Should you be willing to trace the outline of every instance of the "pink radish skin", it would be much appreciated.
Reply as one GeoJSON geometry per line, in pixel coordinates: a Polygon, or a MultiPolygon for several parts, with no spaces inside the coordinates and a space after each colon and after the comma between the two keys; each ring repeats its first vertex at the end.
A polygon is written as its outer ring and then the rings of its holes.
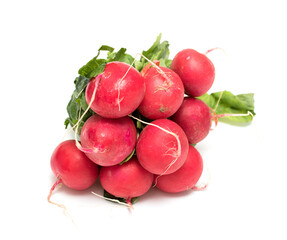
{"type": "Polygon", "coordinates": [[[190,96],[197,97],[202,95],[206,93],[210,89],[213,84],[215,77],[215,69],[213,64],[207,56],[196,51],[192,49],[184,49],[178,53],[174,58],[171,65],[171,69],[178,74],[183,82],[185,89],[186,94],[190,96]]]}
{"type": "Polygon", "coordinates": [[[189,150],[187,158],[185,162],[181,168],[172,174],[166,175],[156,178],[157,180],[156,187],[161,190],[165,192],[172,193],[184,192],[185,191],[193,188],[198,181],[201,176],[203,169],[203,162],[202,158],[200,154],[193,146],[189,146],[189,150]]]}
{"type": "Polygon", "coordinates": [[[174,136],[154,126],[150,125],[146,126],[140,134],[138,140],[136,147],[136,151],[138,159],[140,163],[145,169],[154,174],[160,175],[167,174],[174,172],[180,168],[183,164],[186,159],[188,152],[188,141],[186,136],[184,132],[180,126],[174,122],[170,120],[166,119],[159,119],[152,122],[151,123],[156,125],[176,134],[178,136],[181,147],[181,153],[182,154],[178,155],[178,142],[174,136]]]}
{"type": "MultiPolygon", "coordinates": [[[[142,100],[144,96],[145,92],[145,87],[143,78],[137,70],[129,65],[125,63],[119,62],[111,62],[106,65],[105,69],[100,78],[96,91],[95,98],[91,105],[91,109],[98,114],[103,117],[108,118],[118,118],[126,116],[130,114],[138,107],[142,100]]],[[[96,76],[90,80],[87,86],[86,91],[86,100],[89,105],[96,85],[97,85],[96,76]]]]}
{"type": "Polygon", "coordinates": [[[212,121],[212,117],[210,109],[202,100],[190,97],[185,97],[183,103],[179,109],[171,118],[174,121],[180,126],[181,126],[185,133],[187,137],[190,144],[195,144],[203,140],[208,134],[210,130],[212,121]]]}
{"type": "Polygon", "coordinates": [[[114,119],[107,119],[95,114],[88,119],[85,123],[82,129],[81,134],[81,142],[83,149],[87,149],[85,153],[90,160],[101,166],[110,166],[115,165],[121,162],[132,152],[135,147],[137,138],[137,133],[136,128],[133,122],[129,117],[125,117],[114,119]]]}
{"type": "Polygon", "coordinates": [[[153,174],[145,170],[138,162],[135,156],[127,162],[121,165],[117,165],[108,167],[102,167],[100,172],[100,176],[99,176],[101,184],[106,191],[115,196],[127,199],[131,199],[131,198],[140,196],[147,192],[150,188],[152,184],[153,180],[153,174]]]}
{"type": "Polygon", "coordinates": [[[158,67],[164,72],[160,72],[158,68],[153,67],[148,69],[144,76],[145,83],[146,89],[145,95],[143,100],[138,108],[139,112],[145,117],[154,120],[154,119],[167,118],[176,112],[182,103],[184,96],[184,88],[183,84],[181,80],[177,74],[171,70],[165,67],[158,67]]]}
{"type": "Polygon", "coordinates": [[[98,177],[99,171],[99,167],[94,163],[82,152],[76,147],[74,140],[68,140],[59,144],[54,151],[51,157],[51,162],[50,162],[52,170],[54,174],[63,184],[72,189],[77,190],[83,190],[88,188],[92,186],[96,181],[98,177]]]}

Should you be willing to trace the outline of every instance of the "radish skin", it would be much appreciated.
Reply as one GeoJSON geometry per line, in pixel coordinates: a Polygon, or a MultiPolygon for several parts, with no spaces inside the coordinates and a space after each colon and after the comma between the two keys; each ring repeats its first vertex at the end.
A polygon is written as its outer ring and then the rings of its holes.
{"type": "Polygon", "coordinates": [[[173,193],[182,192],[186,191],[190,189],[193,189],[200,178],[203,170],[203,161],[201,156],[197,149],[192,146],[189,146],[189,150],[187,158],[185,162],[182,167],[175,172],[167,175],[164,175],[158,178],[155,175],[155,179],[157,179],[157,182],[155,186],[159,189],[165,192],[173,193]]]}
{"type": "Polygon", "coordinates": [[[99,167],[94,163],[82,152],[76,147],[74,140],[66,140],[58,145],[54,151],[51,157],[51,162],[50,162],[53,173],[57,177],[57,181],[59,181],[69,188],[76,190],[83,190],[88,188],[92,186],[96,181],[98,177],[99,171],[99,167]]]}
{"type": "Polygon", "coordinates": [[[86,90],[86,94],[85,94],[88,105],[90,104],[95,87],[97,86],[95,97],[91,105],[91,109],[99,115],[106,118],[118,118],[126,116],[132,113],[138,107],[142,100],[144,96],[145,90],[145,86],[144,81],[140,73],[136,69],[129,65],[125,63],[121,62],[109,62],[106,66],[97,85],[96,77],[93,77],[88,84],[86,90]]]}
{"type": "Polygon", "coordinates": [[[178,74],[183,82],[185,89],[186,94],[190,96],[197,97],[202,95],[206,93],[210,89],[213,84],[215,77],[215,69],[213,64],[207,56],[196,51],[192,49],[185,49],[176,54],[171,64],[171,69],[178,74]]]}
{"type": "Polygon", "coordinates": [[[88,119],[83,126],[81,133],[81,142],[82,146],[81,150],[84,151],[88,158],[97,164],[101,166],[110,166],[118,164],[124,160],[125,158],[129,156],[135,147],[137,139],[137,133],[136,128],[133,122],[129,117],[125,117],[113,119],[104,118],[100,116],[95,114],[88,119]]]}
{"type": "Polygon", "coordinates": [[[145,95],[141,103],[138,108],[138,111],[145,117],[153,120],[163,118],[167,118],[176,112],[182,103],[184,96],[184,87],[182,82],[178,75],[170,69],[163,67],[159,67],[162,72],[159,71],[156,67],[152,67],[147,70],[143,76],[145,81],[146,89],[145,95]]]}
{"type": "Polygon", "coordinates": [[[147,192],[150,188],[152,184],[153,180],[153,174],[144,169],[138,162],[136,157],[134,155],[129,161],[122,164],[123,165],[118,165],[106,167],[102,167],[100,173],[99,177],[101,184],[106,191],[113,195],[117,197],[124,198],[129,202],[131,198],[140,196],[147,192]]]}
{"type": "Polygon", "coordinates": [[[190,97],[185,97],[183,103],[176,113],[170,118],[176,122],[180,126],[181,126],[185,133],[187,137],[190,144],[196,144],[204,139],[208,134],[210,130],[212,122],[212,117],[210,109],[207,104],[206,104],[201,100],[196,98],[190,97]]]}
{"type": "Polygon", "coordinates": [[[179,169],[183,164],[187,156],[188,150],[188,141],[186,136],[184,132],[180,126],[174,122],[170,120],[166,119],[160,119],[153,121],[150,125],[146,126],[140,134],[138,140],[136,147],[136,151],[138,159],[141,165],[147,170],[152,173],[159,175],[169,174],[179,169]]]}

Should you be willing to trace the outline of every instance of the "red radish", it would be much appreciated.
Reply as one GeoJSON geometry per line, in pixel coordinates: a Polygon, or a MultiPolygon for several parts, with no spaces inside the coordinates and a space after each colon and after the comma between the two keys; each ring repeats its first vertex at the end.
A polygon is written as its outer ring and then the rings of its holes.
{"type": "Polygon", "coordinates": [[[125,63],[121,62],[109,62],[106,66],[104,71],[101,76],[99,80],[95,77],[91,79],[87,86],[86,91],[86,100],[89,105],[91,101],[94,91],[96,91],[94,100],[93,100],[91,105],[91,109],[98,114],[103,117],[110,118],[117,118],[129,115],[138,107],[144,97],[145,89],[144,81],[140,73],[136,69],[129,65],[125,63]]]}
{"type": "Polygon", "coordinates": [[[215,69],[213,64],[207,56],[196,51],[192,49],[184,49],[178,53],[174,58],[171,64],[171,69],[178,74],[183,82],[185,89],[186,93],[191,96],[196,97],[200,96],[206,93],[211,87],[214,81],[215,75],[215,69]]]}
{"type": "Polygon", "coordinates": [[[120,165],[111,166],[107,167],[102,167],[100,172],[100,176],[99,176],[101,184],[106,191],[115,196],[127,199],[129,203],[131,198],[140,196],[147,192],[150,188],[152,184],[153,180],[153,174],[145,170],[138,162],[134,155],[130,160],[120,165]]]}
{"type": "Polygon", "coordinates": [[[83,190],[88,188],[92,186],[96,181],[98,177],[99,171],[99,167],[87,158],[87,156],[76,147],[74,140],[66,140],[58,145],[54,151],[51,157],[51,162],[50,162],[52,170],[57,179],[55,183],[52,187],[48,196],[48,202],[49,202],[65,209],[63,205],[55,203],[49,200],[53,191],[58,184],[62,183],[68,187],[75,190],[83,190]]]}
{"type": "Polygon", "coordinates": [[[97,164],[103,166],[110,166],[115,165],[123,161],[132,152],[135,147],[137,138],[137,133],[136,128],[133,122],[129,117],[125,117],[113,119],[104,118],[100,116],[95,114],[88,119],[83,126],[81,133],[81,142],[82,146],[80,150],[84,151],[88,157],[90,159],[97,164]]]}
{"type": "Polygon", "coordinates": [[[190,97],[185,97],[183,102],[181,106],[177,112],[173,115],[171,119],[176,122],[180,126],[181,126],[185,133],[187,137],[190,144],[195,144],[199,142],[205,138],[208,134],[210,130],[211,126],[212,118],[211,112],[209,106],[199,99],[190,97]]]}
{"type": "Polygon", "coordinates": [[[171,70],[165,67],[153,67],[148,69],[144,75],[146,90],[145,95],[143,100],[138,108],[139,111],[144,117],[155,120],[153,119],[167,118],[174,114],[180,106],[183,100],[184,96],[184,88],[183,84],[181,80],[177,74],[171,70]]]}
{"type": "Polygon", "coordinates": [[[189,150],[187,158],[185,162],[181,168],[175,172],[171,174],[165,175],[157,178],[156,187],[161,190],[166,192],[173,193],[182,192],[193,188],[198,181],[201,176],[203,169],[203,161],[201,156],[199,152],[193,146],[189,146],[189,150]]]}
{"type": "Polygon", "coordinates": [[[188,141],[186,136],[184,132],[181,127],[174,122],[170,120],[166,119],[159,119],[150,123],[150,125],[146,126],[140,134],[138,140],[136,147],[136,151],[138,159],[141,165],[147,170],[152,173],[159,175],[169,174],[179,169],[183,164],[186,159],[188,152],[188,141]]]}

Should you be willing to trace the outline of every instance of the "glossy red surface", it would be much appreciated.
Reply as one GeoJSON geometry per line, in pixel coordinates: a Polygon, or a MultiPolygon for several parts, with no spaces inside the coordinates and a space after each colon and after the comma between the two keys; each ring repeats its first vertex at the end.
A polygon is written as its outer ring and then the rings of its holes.
{"type": "Polygon", "coordinates": [[[145,170],[137,161],[136,157],[132,157],[129,161],[121,165],[112,166],[108,167],[102,167],[100,174],[100,181],[104,189],[114,196],[125,198],[129,198],[136,197],[142,195],[147,192],[150,188],[152,184],[153,180],[153,174],[145,170]]]}
{"type": "Polygon", "coordinates": [[[168,118],[177,111],[181,104],[183,100],[184,96],[184,87],[182,81],[176,73],[169,69],[164,67],[160,67],[163,73],[159,71],[156,67],[151,67],[153,68],[148,69],[144,77],[146,88],[145,96],[138,109],[141,114],[147,118],[152,119],[168,118]]]}
{"type": "Polygon", "coordinates": [[[183,82],[185,88],[185,92],[189,95],[195,97],[201,96],[207,92],[211,87],[214,81],[215,75],[215,69],[213,64],[207,56],[196,51],[192,49],[184,49],[177,54],[174,58],[171,65],[171,69],[177,73],[180,77],[183,82]]]}
{"type": "Polygon", "coordinates": [[[51,157],[51,167],[53,172],[56,177],[59,177],[66,186],[72,189],[79,190],[83,190],[88,188],[93,185],[96,181],[98,177],[99,171],[99,167],[94,163],[82,152],[76,147],[74,140],[68,140],[59,144],[54,151],[51,157]]]}
{"type": "Polygon", "coordinates": [[[155,174],[169,174],[179,169],[183,164],[186,159],[188,152],[188,141],[186,136],[184,132],[180,126],[174,122],[170,120],[166,119],[159,119],[152,122],[152,123],[177,135],[181,146],[181,152],[178,156],[178,143],[176,137],[154,126],[150,125],[146,126],[140,134],[138,140],[137,144],[136,149],[137,156],[140,163],[145,169],[155,174]]]}
{"type": "Polygon", "coordinates": [[[203,169],[203,161],[201,156],[199,152],[193,146],[189,146],[189,150],[187,158],[185,162],[181,168],[175,172],[171,174],[162,176],[159,177],[155,176],[156,182],[156,187],[161,190],[163,191],[172,193],[181,192],[188,190],[195,186],[195,185],[198,181],[202,173],[203,169]]]}
{"type": "Polygon", "coordinates": [[[195,144],[203,140],[208,134],[210,130],[211,126],[211,114],[210,109],[204,102],[199,99],[194,98],[190,97],[186,97],[183,102],[183,103],[177,112],[173,115],[171,119],[181,126],[185,133],[187,137],[190,144],[195,144]]]}

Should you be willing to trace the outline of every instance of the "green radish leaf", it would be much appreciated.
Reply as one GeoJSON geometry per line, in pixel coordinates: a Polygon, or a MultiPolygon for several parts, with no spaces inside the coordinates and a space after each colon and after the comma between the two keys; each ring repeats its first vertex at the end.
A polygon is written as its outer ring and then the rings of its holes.
{"type": "Polygon", "coordinates": [[[165,67],[170,68],[172,61],[173,60],[167,59],[160,59],[160,66],[161,66],[165,67]]]}
{"type": "Polygon", "coordinates": [[[89,78],[96,76],[96,73],[99,72],[98,74],[100,73],[99,68],[103,70],[104,70],[103,65],[104,67],[107,62],[105,59],[97,59],[97,57],[96,57],[91,60],[85,65],[79,69],[78,73],[81,75],[86,77],[89,78]]]}
{"type": "MultiPolygon", "coordinates": [[[[142,52],[142,55],[146,57],[148,59],[152,61],[155,60],[159,60],[160,62],[160,66],[169,67],[170,67],[171,62],[172,61],[168,59],[170,51],[169,50],[169,45],[168,41],[165,41],[161,42],[161,35],[160,33],[153,45],[147,50],[142,52]]],[[[144,67],[144,66],[148,64],[148,61],[143,57],[141,57],[139,62],[136,63],[135,66],[138,71],[141,71],[144,67]]]]}
{"type": "MultiPolygon", "coordinates": [[[[98,75],[103,72],[107,63],[105,62],[102,63],[94,68],[91,72],[89,76],[90,76],[90,78],[94,77],[98,75]]],[[[101,60],[103,59],[98,59],[101,60]]]]}
{"type": "Polygon", "coordinates": [[[126,48],[122,48],[117,52],[108,53],[108,54],[107,58],[108,62],[118,61],[127,63],[128,64],[132,64],[134,59],[131,55],[127,54],[126,53],[126,48]]]}
{"type": "Polygon", "coordinates": [[[106,45],[102,45],[98,50],[98,53],[96,57],[98,57],[99,56],[101,51],[105,51],[112,52],[114,51],[114,48],[106,45]]]}
{"type": "Polygon", "coordinates": [[[90,79],[81,75],[79,75],[75,80],[75,82],[74,80],[76,90],[79,95],[86,87],[90,79]]]}
{"type": "Polygon", "coordinates": [[[114,50],[115,49],[111,47],[106,45],[102,45],[98,50],[98,54],[85,65],[79,69],[78,73],[83,76],[90,78],[99,74],[102,72],[96,69],[101,68],[103,72],[104,68],[104,67],[107,62],[107,60],[105,59],[98,59],[99,54],[100,56],[101,51],[108,51],[108,53],[112,53],[114,50]]]}
{"type": "Polygon", "coordinates": [[[243,94],[235,95],[228,91],[223,91],[221,92],[217,92],[209,94],[205,94],[199,97],[198,98],[205,102],[208,106],[214,110],[217,116],[219,116],[218,120],[223,121],[229,123],[246,123],[251,122],[256,114],[254,111],[254,94],[252,93],[243,94]],[[246,116],[227,116],[230,114],[250,114],[246,116]]]}
{"type": "MultiPolygon", "coordinates": [[[[88,105],[85,98],[85,89],[89,81],[89,78],[87,78],[81,75],[80,75],[74,80],[75,88],[75,89],[67,106],[67,112],[69,117],[65,120],[64,124],[66,129],[70,124],[73,127],[78,121],[79,118],[83,112],[87,109],[88,105]]],[[[92,111],[88,111],[79,124],[78,130],[80,134],[80,132],[84,123],[93,113],[92,111]]]]}

